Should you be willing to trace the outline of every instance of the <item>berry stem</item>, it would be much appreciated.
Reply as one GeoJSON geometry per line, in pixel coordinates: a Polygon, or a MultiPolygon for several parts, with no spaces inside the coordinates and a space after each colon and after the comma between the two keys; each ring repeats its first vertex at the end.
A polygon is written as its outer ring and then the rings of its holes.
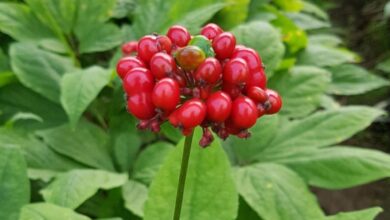
{"type": "Polygon", "coordinates": [[[175,209],[174,214],[173,220],[180,220],[180,217],[183,199],[187,172],[190,156],[192,142],[193,136],[193,130],[190,135],[186,136],[184,146],[181,165],[179,180],[176,197],[175,209]]]}

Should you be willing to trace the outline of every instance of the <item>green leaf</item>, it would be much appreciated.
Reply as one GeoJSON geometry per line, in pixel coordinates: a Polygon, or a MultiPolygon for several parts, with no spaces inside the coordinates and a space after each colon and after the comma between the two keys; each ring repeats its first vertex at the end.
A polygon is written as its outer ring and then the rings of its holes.
{"type": "Polygon", "coordinates": [[[29,168],[42,169],[48,169],[56,171],[65,171],[77,168],[82,168],[82,165],[68,158],[56,153],[41,141],[31,135],[24,134],[20,133],[15,130],[0,128],[0,143],[4,144],[9,145],[19,146],[22,150],[27,163],[29,168]]]}
{"type": "Polygon", "coordinates": [[[142,144],[140,139],[136,134],[129,132],[123,132],[117,135],[116,135],[113,146],[114,146],[114,156],[118,165],[119,165],[120,169],[120,171],[125,172],[131,169],[134,164],[137,154],[142,144]]]}
{"type": "Polygon", "coordinates": [[[374,220],[377,215],[383,211],[382,208],[376,207],[372,208],[371,208],[358,211],[348,212],[343,212],[333,216],[326,218],[326,220],[374,220]]]}
{"type": "Polygon", "coordinates": [[[132,178],[144,184],[149,185],[161,167],[167,156],[174,148],[174,146],[168,143],[164,142],[158,142],[148,146],[138,157],[134,165],[134,169],[133,173],[132,178]]]}
{"type": "Polygon", "coordinates": [[[320,45],[309,45],[306,50],[299,54],[298,59],[298,63],[302,65],[312,65],[322,67],[339,65],[345,63],[357,62],[355,55],[347,51],[336,48],[328,47],[320,45]]]}
{"type": "Polygon", "coordinates": [[[277,29],[276,29],[268,23],[262,22],[250,22],[239,26],[232,30],[236,37],[239,44],[242,44],[255,49],[261,56],[265,65],[267,66],[268,74],[274,70],[282,60],[285,50],[284,46],[281,39],[281,36],[277,29]]]}
{"type": "Polygon", "coordinates": [[[29,204],[23,207],[22,210],[21,215],[19,220],[73,220],[91,220],[89,217],[79,214],[70,209],[62,207],[47,203],[35,203],[33,204],[29,204]]]}
{"type": "Polygon", "coordinates": [[[18,43],[11,45],[10,54],[12,68],[19,80],[27,87],[49,99],[55,102],[59,102],[60,92],[60,80],[63,73],[71,71],[73,69],[72,62],[69,58],[64,57],[39,49],[36,45],[23,43],[18,43]]]}
{"type": "MultiPolygon", "coordinates": [[[[8,57],[7,56],[0,47],[0,73],[10,70],[9,61],[8,57]]],[[[0,87],[1,85],[1,77],[0,79],[0,87]]]]}
{"type": "Polygon", "coordinates": [[[124,18],[134,13],[136,6],[136,1],[134,0],[118,0],[116,3],[116,5],[113,11],[113,13],[112,17],[117,18],[117,19],[124,18]]]}
{"type": "Polygon", "coordinates": [[[326,34],[314,34],[316,35],[311,35],[309,36],[309,40],[310,44],[322,45],[324,46],[333,47],[340,46],[338,45],[342,44],[342,39],[336,35],[326,34]]]}
{"type": "Polygon", "coordinates": [[[329,92],[333,94],[342,95],[355,95],[360,94],[376,89],[386,86],[390,86],[390,82],[383,78],[368,72],[367,70],[358,66],[349,64],[345,64],[343,65],[335,66],[329,69],[332,74],[332,82],[329,88],[329,92]]]}
{"type": "MultiPolygon", "coordinates": [[[[0,88],[11,83],[13,83],[17,81],[17,79],[14,73],[9,71],[5,71],[7,72],[0,72],[0,88]]],[[[1,60],[1,56],[0,58],[1,60]]]]}
{"type": "Polygon", "coordinates": [[[297,12],[303,9],[304,4],[303,4],[302,0],[273,0],[274,3],[283,10],[293,12],[297,12]]]}
{"type": "Polygon", "coordinates": [[[323,188],[332,189],[341,189],[363,184],[390,176],[390,156],[384,153],[378,151],[348,147],[332,147],[330,148],[311,150],[294,153],[280,161],[281,163],[285,164],[294,170],[308,182],[309,184],[323,188]]]}
{"type": "MultiPolygon", "coordinates": [[[[198,142],[201,137],[200,129],[197,129],[193,139],[185,189],[184,194],[185,194],[183,203],[181,220],[194,220],[215,219],[232,220],[236,217],[238,205],[238,199],[231,173],[229,162],[216,139],[206,150],[199,147],[198,142]]],[[[168,157],[156,177],[151,186],[145,208],[145,220],[160,220],[172,219],[173,214],[180,167],[183,150],[184,140],[182,140],[175,149],[168,157]]]]}
{"type": "Polygon", "coordinates": [[[88,122],[83,121],[78,124],[77,129],[73,129],[67,124],[57,127],[36,132],[54,151],[77,161],[88,166],[107,170],[111,171],[114,170],[113,163],[107,148],[106,147],[108,139],[107,134],[100,128],[88,122]]]}
{"type": "Polygon", "coordinates": [[[224,1],[228,3],[228,6],[224,8],[214,16],[217,24],[219,25],[223,28],[228,30],[246,21],[248,15],[250,0],[226,0],[224,1]]]}
{"type": "Polygon", "coordinates": [[[390,73],[390,58],[387,59],[378,64],[376,68],[379,70],[384,71],[382,72],[390,73]]]}
{"type": "Polygon", "coordinates": [[[283,126],[278,132],[276,137],[268,146],[267,151],[271,151],[274,152],[292,148],[297,149],[317,148],[339,143],[347,139],[356,133],[362,130],[368,126],[379,116],[384,113],[380,110],[368,107],[351,106],[349,107],[345,107],[335,110],[330,110],[317,113],[301,120],[296,120],[283,126]]]}
{"type": "Polygon", "coordinates": [[[0,111],[3,113],[0,116],[0,121],[6,121],[14,115],[20,112],[28,112],[36,115],[43,119],[43,123],[34,121],[19,122],[15,125],[20,125],[21,128],[26,129],[36,129],[57,126],[64,123],[67,119],[64,110],[58,105],[52,102],[31,90],[19,84],[10,84],[0,89],[0,111]]]}
{"type": "Polygon", "coordinates": [[[248,205],[242,197],[240,197],[239,204],[239,208],[238,215],[236,220],[261,220],[261,219],[257,213],[248,205]]]}
{"type": "Polygon", "coordinates": [[[283,102],[283,106],[281,112],[281,114],[291,117],[302,117],[307,115],[317,109],[320,105],[322,95],[326,92],[330,81],[330,73],[326,70],[311,66],[297,66],[292,69],[290,73],[279,73],[274,75],[269,82],[269,87],[278,91],[282,98],[283,102]]]}
{"type": "Polygon", "coordinates": [[[390,17],[390,2],[387,2],[384,8],[384,16],[386,19],[390,17]]]}
{"type": "Polygon", "coordinates": [[[320,7],[315,4],[308,1],[303,1],[303,7],[302,11],[308,14],[311,14],[323,20],[328,21],[329,19],[329,17],[326,11],[325,11],[320,7]]]}
{"type": "Polygon", "coordinates": [[[89,53],[109,50],[119,45],[122,41],[122,34],[120,30],[116,25],[112,24],[101,24],[97,24],[85,26],[77,32],[77,36],[80,42],[79,49],[80,53],[89,53]]]}
{"type": "Polygon", "coordinates": [[[122,194],[125,201],[125,207],[132,212],[138,216],[143,217],[144,213],[144,206],[147,199],[148,194],[148,190],[146,186],[141,183],[138,182],[133,180],[129,180],[122,188],[122,194]]]}
{"type": "Polygon", "coordinates": [[[314,196],[307,187],[301,178],[297,174],[281,165],[271,164],[257,164],[247,167],[239,168],[236,174],[236,179],[238,190],[240,194],[253,210],[255,210],[263,219],[282,220],[288,220],[295,219],[304,220],[323,219],[324,216],[314,196]]]}
{"type": "Polygon", "coordinates": [[[0,197],[2,201],[0,204],[0,219],[5,220],[13,220],[18,219],[19,213],[22,206],[28,203],[30,198],[30,187],[27,175],[27,166],[25,161],[21,152],[17,147],[13,146],[8,146],[3,142],[1,142],[0,151],[0,197]]]}
{"type": "Polygon", "coordinates": [[[169,123],[164,123],[161,127],[161,131],[164,136],[170,140],[176,143],[180,141],[182,137],[180,130],[174,127],[169,123]]]}
{"type": "Polygon", "coordinates": [[[90,103],[94,100],[102,89],[108,84],[110,80],[111,72],[96,66],[84,70],[80,70],[72,73],[68,73],[64,75],[61,81],[61,101],[62,105],[67,113],[70,120],[71,125],[74,127],[77,123],[79,119],[82,114],[86,109],[90,103]]]}
{"type": "Polygon", "coordinates": [[[190,1],[190,2],[178,0],[147,0],[138,2],[138,7],[135,13],[132,29],[136,38],[138,38],[146,34],[150,34],[154,32],[163,33],[173,24],[179,24],[183,25],[192,32],[196,30],[204,23],[208,20],[218,11],[226,5],[221,1],[223,0],[206,0],[190,1]],[[163,21],[161,22],[154,22],[156,21],[163,21]]]}
{"type": "Polygon", "coordinates": [[[332,26],[331,25],[328,21],[324,21],[316,18],[316,17],[303,13],[287,13],[288,17],[294,21],[298,26],[305,30],[309,30],[325,28],[329,28],[332,26]]]}
{"type": "Polygon", "coordinates": [[[27,6],[23,4],[13,3],[0,3],[0,31],[1,31],[9,35],[13,38],[19,41],[32,41],[36,42],[42,39],[53,38],[55,37],[51,30],[44,25],[33,15],[31,11],[27,6]]]}
{"type": "Polygon", "coordinates": [[[341,107],[341,105],[336,101],[334,97],[327,95],[323,95],[321,99],[321,107],[325,109],[326,110],[335,110],[341,107]]]}
{"type": "Polygon", "coordinates": [[[106,171],[98,170],[73,170],[69,172],[64,174],[59,174],[55,180],[47,187],[40,191],[45,201],[51,203],[64,207],[75,209],[92,196],[100,189],[106,190],[118,187],[123,185],[127,180],[127,174],[119,174],[111,173],[106,171]]]}

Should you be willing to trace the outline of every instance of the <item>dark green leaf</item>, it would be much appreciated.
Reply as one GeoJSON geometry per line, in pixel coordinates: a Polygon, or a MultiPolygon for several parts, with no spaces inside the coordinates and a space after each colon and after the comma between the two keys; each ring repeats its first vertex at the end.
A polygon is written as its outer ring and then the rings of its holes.
{"type": "Polygon", "coordinates": [[[390,58],[387,59],[378,64],[376,68],[384,72],[389,73],[390,73],[390,58]]]}
{"type": "Polygon", "coordinates": [[[114,145],[114,154],[116,161],[120,168],[120,171],[125,172],[130,170],[134,164],[137,154],[141,146],[141,141],[139,137],[135,134],[130,132],[123,132],[115,136],[114,145]]]}

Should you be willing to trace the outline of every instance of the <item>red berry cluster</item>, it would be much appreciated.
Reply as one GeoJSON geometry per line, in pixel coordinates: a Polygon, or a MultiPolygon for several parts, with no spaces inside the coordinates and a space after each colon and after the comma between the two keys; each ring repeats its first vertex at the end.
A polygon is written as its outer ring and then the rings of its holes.
{"type": "Polygon", "coordinates": [[[249,137],[248,129],[253,126],[258,118],[264,115],[277,113],[281,109],[282,103],[281,98],[277,92],[266,88],[266,77],[261,58],[255,50],[241,45],[236,45],[235,36],[229,32],[225,32],[215,24],[208,24],[201,29],[201,35],[191,36],[185,27],[177,25],[170,27],[166,35],[146,35],[139,40],[126,43],[122,46],[123,58],[117,63],[117,73],[123,81],[123,87],[125,91],[128,111],[140,120],[137,128],[148,129],[159,133],[161,123],[168,121],[174,126],[180,128],[184,135],[189,135],[196,126],[201,126],[203,130],[203,136],[200,142],[201,147],[209,145],[213,139],[210,128],[221,138],[226,139],[230,134],[243,138],[249,137]]]}

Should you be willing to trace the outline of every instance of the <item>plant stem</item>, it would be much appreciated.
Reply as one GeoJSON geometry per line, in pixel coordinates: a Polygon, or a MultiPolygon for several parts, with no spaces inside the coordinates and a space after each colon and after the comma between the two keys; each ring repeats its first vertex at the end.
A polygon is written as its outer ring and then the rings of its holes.
{"type": "Polygon", "coordinates": [[[177,190],[175,208],[173,220],[180,220],[180,217],[183,199],[186,179],[190,155],[193,136],[193,132],[185,138],[185,140],[182,158],[180,173],[178,186],[177,190]]]}

